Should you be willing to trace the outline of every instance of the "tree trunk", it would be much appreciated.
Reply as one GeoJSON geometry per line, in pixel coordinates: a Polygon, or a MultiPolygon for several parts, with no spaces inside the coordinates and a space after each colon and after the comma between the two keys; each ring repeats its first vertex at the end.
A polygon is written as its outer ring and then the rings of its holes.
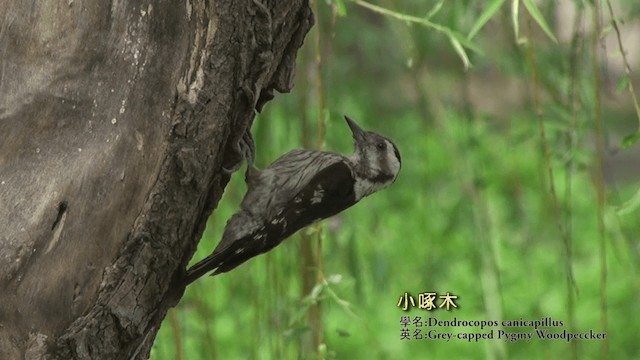
{"type": "Polygon", "coordinates": [[[242,160],[236,142],[251,125],[256,110],[273,97],[272,91],[286,92],[291,89],[296,53],[313,21],[307,0],[119,1],[85,0],[0,0],[0,358],[120,359],[147,358],[157,330],[168,309],[179,301],[184,289],[177,284],[228,181],[230,173],[242,160]]]}

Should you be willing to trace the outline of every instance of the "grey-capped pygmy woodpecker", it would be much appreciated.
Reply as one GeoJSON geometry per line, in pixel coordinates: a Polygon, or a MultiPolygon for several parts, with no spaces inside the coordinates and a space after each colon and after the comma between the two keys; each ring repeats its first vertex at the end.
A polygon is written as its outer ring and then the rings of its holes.
{"type": "Polygon", "coordinates": [[[226,224],[222,239],[212,254],[188,269],[184,279],[185,286],[212,270],[214,275],[229,271],[253,257],[271,250],[294,233],[316,221],[330,217],[352,206],[365,197],[392,184],[396,179],[401,167],[401,157],[396,145],[388,138],[377,133],[363,130],[350,117],[344,116],[353,136],[355,148],[354,154],[347,156],[332,152],[297,149],[287,153],[261,171],[249,163],[246,175],[247,191],[238,210],[226,224]]]}

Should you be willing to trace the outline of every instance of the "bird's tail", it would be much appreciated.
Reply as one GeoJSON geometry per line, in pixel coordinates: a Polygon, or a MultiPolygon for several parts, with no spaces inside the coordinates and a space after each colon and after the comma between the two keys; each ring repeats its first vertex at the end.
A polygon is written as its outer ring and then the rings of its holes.
{"type": "MultiPolygon", "coordinates": [[[[238,245],[236,241],[241,235],[244,227],[251,223],[251,217],[242,210],[232,216],[226,224],[222,239],[211,254],[188,269],[184,277],[184,285],[187,286],[199,278],[211,271],[216,270],[229,258],[229,254],[232,254],[234,250],[238,245]]],[[[211,276],[217,275],[225,271],[214,271],[211,276]]]]}
{"type": "Polygon", "coordinates": [[[217,245],[213,253],[197,263],[188,269],[184,277],[184,282],[185,286],[190,284],[210,271],[216,270],[210,275],[214,276],[232,269],[248,259],[244,256],[240,257],[237,256],[239,247],[246,242],[248,236],[252,234],[259,225],[250,214],[244,211],[239,211],[230,218],[225,227],[221,242],[217,245]]]}
{"type": "MultiPolygon", "coordinates": [[[[209,272],[217,268],[221,263],[224,258],[224,252],[215,252],[213,253],[197,263],[195,265],[188,269],[184,277],[184,285],[186,286],[203,276],[209,272]]],[[[211,275],[218,275],[215,272],[211,275]]]]}

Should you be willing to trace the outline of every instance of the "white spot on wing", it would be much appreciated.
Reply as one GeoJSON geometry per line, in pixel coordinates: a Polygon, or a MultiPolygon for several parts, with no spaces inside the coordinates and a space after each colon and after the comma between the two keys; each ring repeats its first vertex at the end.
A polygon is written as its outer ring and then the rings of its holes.
{"type": "Polygon", "coordinates": [[[321,185],[319,183],[317,187],[314,191],[313,197],[311,199],[311,204],[316,204],[321,202],[324,194],[324,190],[323,190],[321,185]]]}

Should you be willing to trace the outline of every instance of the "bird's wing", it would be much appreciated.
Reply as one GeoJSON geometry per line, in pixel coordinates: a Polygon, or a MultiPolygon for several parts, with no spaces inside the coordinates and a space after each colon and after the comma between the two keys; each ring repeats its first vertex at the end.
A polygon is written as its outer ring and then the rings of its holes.
{"type": "Polygon", "coordinates": [[[354,188],[355,180],[350,167],[344,162],[335,162],[319,172],[294,196],[286,203],[281,212],[271,223],[285,222],[283,233],[284,239],[302,228],[307,226],[316,221],[330,217],[348,208],[356,203],[354,188]]]}
{"type": "Polygon", "coordinates": [[[292,195],[277,214],[268,221],[257,227],[249,221],[248,227],[246,216],[241,212],[233,216],[226,225],[223,239],[211,255],[188,270],[186,278],[187,284],[191,282],[208,272],[215,269],[214,275],[228,271],[257,255],[268,251],[299,230],[314,222],[334,215],[355,204],[354,179],[349,166],[343,162],[335,162],[319,172],[297,193],[292,195]]]}
{"type": "Polygon", "coordinates": [[[345,161],[345,157],[339,154],[327,152],[323,152],[304,149],[296,149],[284,155],[275,161],[265,170],[273,172],[275,180],[274,186],[283,193],[288,193],[290,197],[300,192],[307,183],[320,171],[328,166],[341,161],[345,161]]]}
{"type": "Polygon", "coordinates": [[[296,149],[279,158],[266,168],[254,173],[251,179],[247,179],[249,186],[241,205],[242,209],[250,213],[257,218],[268,219],[276,215],[291,198],[305,187],[318,172],[335,163],[347,161],[345,157],[339,154],[302,149],[296,149]]]}

